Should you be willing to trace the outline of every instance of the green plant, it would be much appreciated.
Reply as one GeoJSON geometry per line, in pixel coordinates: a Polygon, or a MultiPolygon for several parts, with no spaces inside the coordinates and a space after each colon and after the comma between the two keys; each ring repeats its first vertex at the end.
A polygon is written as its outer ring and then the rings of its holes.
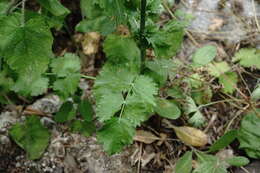
{"type": "MultiPolygon", "coordinates": [[[[78,85],[79,81],[82,76],[80,73],[81,65],[79,57],[71,53],[67,53],[61,57],[55,57],[52,48],[54,39],[51,30],[52,28],[60,29],[66,16],[70,11],[66,8],[57,0],[37,1],[42,7],[41,13],[30,11],[25,9],[26,0],[22,0],[20,8],[16,3],[18,2],[1,1],[0,6],[0,40],[0,104],[12,104],[16,101],[12,96],[15,94],[31,99],[35,96],[41,95],[45,93],[51,88],[61,99],[65,101],[74,95],[78,89],[78,85]]],[[[30,159],[35,159],[39,158],[48,144],[49,136],[48,130],[42,127],[38,118],[33,117],[26,119],[25,124],[18,123],[11,128],[10,133],[17,144],[27,151],[30,159]],[[22,131],[23,127],[27,131],[22,131]],[[31,126],[32,122],[36,124],[31,126]]],[[[86,135],[87,127],[84,132],[82,124],[92,126],[92,120],[86,117],[84,122],[78,121],[74,124],[72,128],[74,132],[82,132],[86,135]]],[[[65,122],[65,120],[71,120],[75,117],[76,111],[69,114],[72,117],[67,117],[60,113],[54,117],[59,122],[65,122]]],[[[86,111],[80,111],[82,115],[86,115],[86,111]]],[[[71,104],[64,102],[66,107],[71,104]]],[[[94,130],[88,132],[89,136],[94,130]]],[[[82,110],[82,106],[78,109],[82,110]]],[[[87,107],[86,110],[91,108],[87,107]]]]}
{"type": "Polygon", "coordinates": [[[31,117],[27,117],[25,123],[18,123],[11,128],[10,130],[10,134],[17,144],[22,148],[27,151],[28,158],[31,159],[35,159],[39,158],[44,151],[45,149],[48,145],[50,137],[50,133],[48,131],[41,123],[38,117],[34,116],[29,116],[31,117]]]}
{"type": "Polygon", "coordinates": [[[234,156],[230,158],[221,159],[216,156],[197,151],[188,151],[178,160],[176,164],[175,171],[177,173],[224,173],[228,173],[227,168],[231,166],[243,166],[248,164],[249,160],[245,157],[238,156],[234,156]],[[192,168],[192,158],[194,152],[196,156],[197,166],[193,171],[192,168]]]}
{"type": "MultiPolygon", "coordinates": [[[[0,2],[0,103],[5,104],[14,102],[13,95],[20,95],[31,100],[36,96],[44,95],[50,89],[64,101],[59,111],[54,116],[54,120],[58,123],[67,123],[71,131],[88,136],[96,131],[93,118],[94,111],[102,126],[97,132],[97,138],[109,155],[119,152],[127,145],[131,144],[137,127],[154,115],[175,120],[181,116],[189,124],[195,127],[202,127],[206,124],[206,120],[201,109],[207,106],[232,100],[211,101],[215,91],[209,81],[213,79],[221,86],[220,92],[230,96],[237,91],[244,98],[243,102],[249,105],[250,109],[255,110],[259,96],[259,85],[250,95],[250,100],[238,89],[239,74],[227,61],[216,61],[217,51],[216,46],[207,45],[197,49],[191,58],[191,63],[186,63],[174,58],[180,49],[184,37],[185,29],[192,17],[178,10],[170,16],[175,17],[162,24],[158,22],[161,13],[167,6],[167,2],[159,0],[81,0],[81,8],[84,19],[75,27],[78,32],[99,32],[104,40],[103,45],[106,61],[96,78],[80,74],[81,66],[80,59],[76,54],[66,53],[60,57],[55,57],[52,48],[54,38],[50,29],[62,29],[66,15],[71,12],[57,0],[37,0],[42,9],[37,12],[25,9],[26,0],[22,0],[20,7],[6,0],[0,2]],[[89,101],[80,99],[77,94],[79,81],[82,77],[95,80],[92,92],[96,102],[95,111],[89,101]],[[81,118],[77,118],[77,114],[81,114],[81,118]]],[[[49,137],[48,130],[41,125],[39,118],[33,116],[26,118],[25,122],[15,124],[10,131],[11,136],[18,145],[26,150],[30,159],[38,159],[48,145],[49,137]]],[[[240,148],[244,149],[249,157],[260,158],[257,143],[257,134],[250,129],[257,128],[257,113],[245,116],[238,134],[236,129],[226,133],[210,147],[207,153],[212,153],[224,148],[236,139],[240,140],[240,148]],[[250,142],[244,139],[250,136],[250,142]]],[[[240,166],[249,163],[246,158],[237,157],[230,159],[222,160],[212,155],[203,153],[193,149],[193,151],[188,151],[177,163],[176,168],[177,172],[191,172],[191,164],[193,153],[195,153],[199,165],[193,172],[197,173],[215,170],[215,172],[226,172],[228,165],[240,166]]],[[[243,67],[259,69],[260,50],[244,48],[234,55],[233,62],[243,67]]],[[[189,136],[185,139],[189,140],[189,136]]]]}
{"type": "Polygon", "coordinates": [[[158,0],[140,0],[106,2],[83,0],[81,2],[82,10],[86,18],[77,27],[78,31],[85,32],[98,31],[106,37],[103,46],[107,60],[95,82],[93,91],[96,101],[96,115],[99,120],[104,123],[103,127],[97,132],[98,141],[103,144],[105,150],[111,154],[118,152],[126,145],[132,143],[135,128],[148,119],[154,111],[158,112],[160,115],[175,119],[180,116],[180,110],[175,104],[162,98],[156,98],[158,95],[158,84],[154,81],[154,76],[148,73],[156,71],[165,65],[169,66],[162,72],[158,74],[158,80],[160,85],[164,85],[174,64],[169,58],[175,55],[181,45],[184,31],[185,24],[177,20],[169,21],[162,29],[156,22],[158,18],[158,13],[162,8],[162,3],[158,0]],[[157,58],[153,61],[147,60],[146,55],[147,48],[154,49],[157,58]],[[124,35],[116,34],[115,31],[121,26],[130,31],[130,35],[124,35]],[[164,106],[169,107],[167,112],[158,111],[164,106]],[[107,31],[108,26],[111,30],[107,31]]]}

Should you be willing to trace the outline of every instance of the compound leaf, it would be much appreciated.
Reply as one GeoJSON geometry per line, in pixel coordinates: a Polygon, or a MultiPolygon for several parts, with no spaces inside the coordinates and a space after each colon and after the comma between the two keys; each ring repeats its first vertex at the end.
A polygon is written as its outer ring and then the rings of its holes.
{"type": "Polygon", "coordinates": [[[202,126],[205,122],[205,118],[200,111],[194,101],[191,97],[186,97],[185,112],[188,115],[192,117],[187,121],[191,124],[196,127],[198,127],[202,126]]]}

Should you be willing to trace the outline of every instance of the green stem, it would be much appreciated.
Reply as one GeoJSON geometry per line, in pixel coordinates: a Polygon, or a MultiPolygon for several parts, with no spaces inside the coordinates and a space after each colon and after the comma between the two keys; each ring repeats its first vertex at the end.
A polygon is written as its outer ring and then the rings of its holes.
{"type": "Polygon", "coordinates": [[[96,80],[96,78],[92,76],[89,76],[81,74],[81,77],[87,79],[96,80]]]}
{"type": "Polygon", "coordinates": [[[132,90],[134,86],[134,85],[132,82],[128,90],[125,98],[120,112],[119,118],[121,119],[124,111],[125,110],[126,102],[127,98],[128,98],[130,93],[132,90]]]}
{"type": "Polygon", "coordinates": [[[146,53],[145,38],[145,29],[146,13],[146,4],[147,4],[146,0],[141,0],[141,14],[140,29],[140,44],[141,54],[141,58],[142,62],[144,62],[146,53]]]}
{"type": "MultiPolygon", "coordinates": [[[[96,80],[96,78],[92,76],[89,76],[81,74],[80,73],[81,77],[82,78],[94,80],[96,80]]],[[[44,74],[50,76],[55,75],[57,74],[51,73],[44,73],[44,74]]]]}

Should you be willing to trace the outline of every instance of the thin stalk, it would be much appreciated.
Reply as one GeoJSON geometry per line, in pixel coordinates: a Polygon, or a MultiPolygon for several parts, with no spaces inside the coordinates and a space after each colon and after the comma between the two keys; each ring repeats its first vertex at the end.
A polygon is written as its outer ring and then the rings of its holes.
{"type": "Polygon", "coordinates": [[[15,5],[17,0],[11,0],[8,5],[8,6],[5,11],[4,13],[7,14],[9,14],[9,10],[14,6],[12,5],[15,5]]]}
{"type": "Polygon", "coordinates": [[[87,79],[96,80],[96,78],[92,76],[89,76],[81,74],[81,77],[87,79]]]}
{"type": "Polygon", "coordinates": [[[145,38],[145,34],[144,36],[145,31],[145,27],[146,15],[146,7],[147,1],[145,0],[141,0],[141,14],[140,29],[140,44],[141,54],[141,58],[142,62],[144,62],[146,53],[145,38]]]}
{"type": "Polygon", "coordinates": [[[119,114],[120,120],[121,120],[123,113],[125,109],[126,103],[127,98],[128,98],[130,93],[132,90],[134,86],[134,85],[132,82],[128,90],[125,98],[123,104],[121,108],[120,115],[119,114]]]}
{"type": "Polygon", "coordinates": [[[26,0],[22,0],[22,7],[21,12],[22,10],[21,24],[23,28],[25,24],[25,6],[26,0]]]}
{"type": "MultiPolygon", "coordinates": [[[[81,77],[82,78],[89,79],[93,80],[97,80],[96,79],[95,77],[81,74],[80,73],[81,77]]],[[[44,73],[45,75],[50,76],[56,75],[57,74],[51,73],[44,73]]]]}

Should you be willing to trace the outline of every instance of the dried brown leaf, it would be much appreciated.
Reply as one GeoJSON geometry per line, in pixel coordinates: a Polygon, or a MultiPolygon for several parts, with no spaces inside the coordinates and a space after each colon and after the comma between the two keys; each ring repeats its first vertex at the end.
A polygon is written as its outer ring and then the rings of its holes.
{"type": "Polygon", "coordinates": [[[136,133],[135,137],[134,135],[134,140],[140,142],[147,144],[150,144],[157,140],[159,140],[161,139],[150,132],[142,130],[137,130],[136,133]]]}
{"type": "Polygon", "coordinates": [[[83,51],[85,55],[89,55],[96,54],[98,52],[100,44],[101,36],[99,33],[95,32],[88,32],[90,33],[86,33],[83,37],[83,39],[81,43],[82,45],[83,51]]]}

